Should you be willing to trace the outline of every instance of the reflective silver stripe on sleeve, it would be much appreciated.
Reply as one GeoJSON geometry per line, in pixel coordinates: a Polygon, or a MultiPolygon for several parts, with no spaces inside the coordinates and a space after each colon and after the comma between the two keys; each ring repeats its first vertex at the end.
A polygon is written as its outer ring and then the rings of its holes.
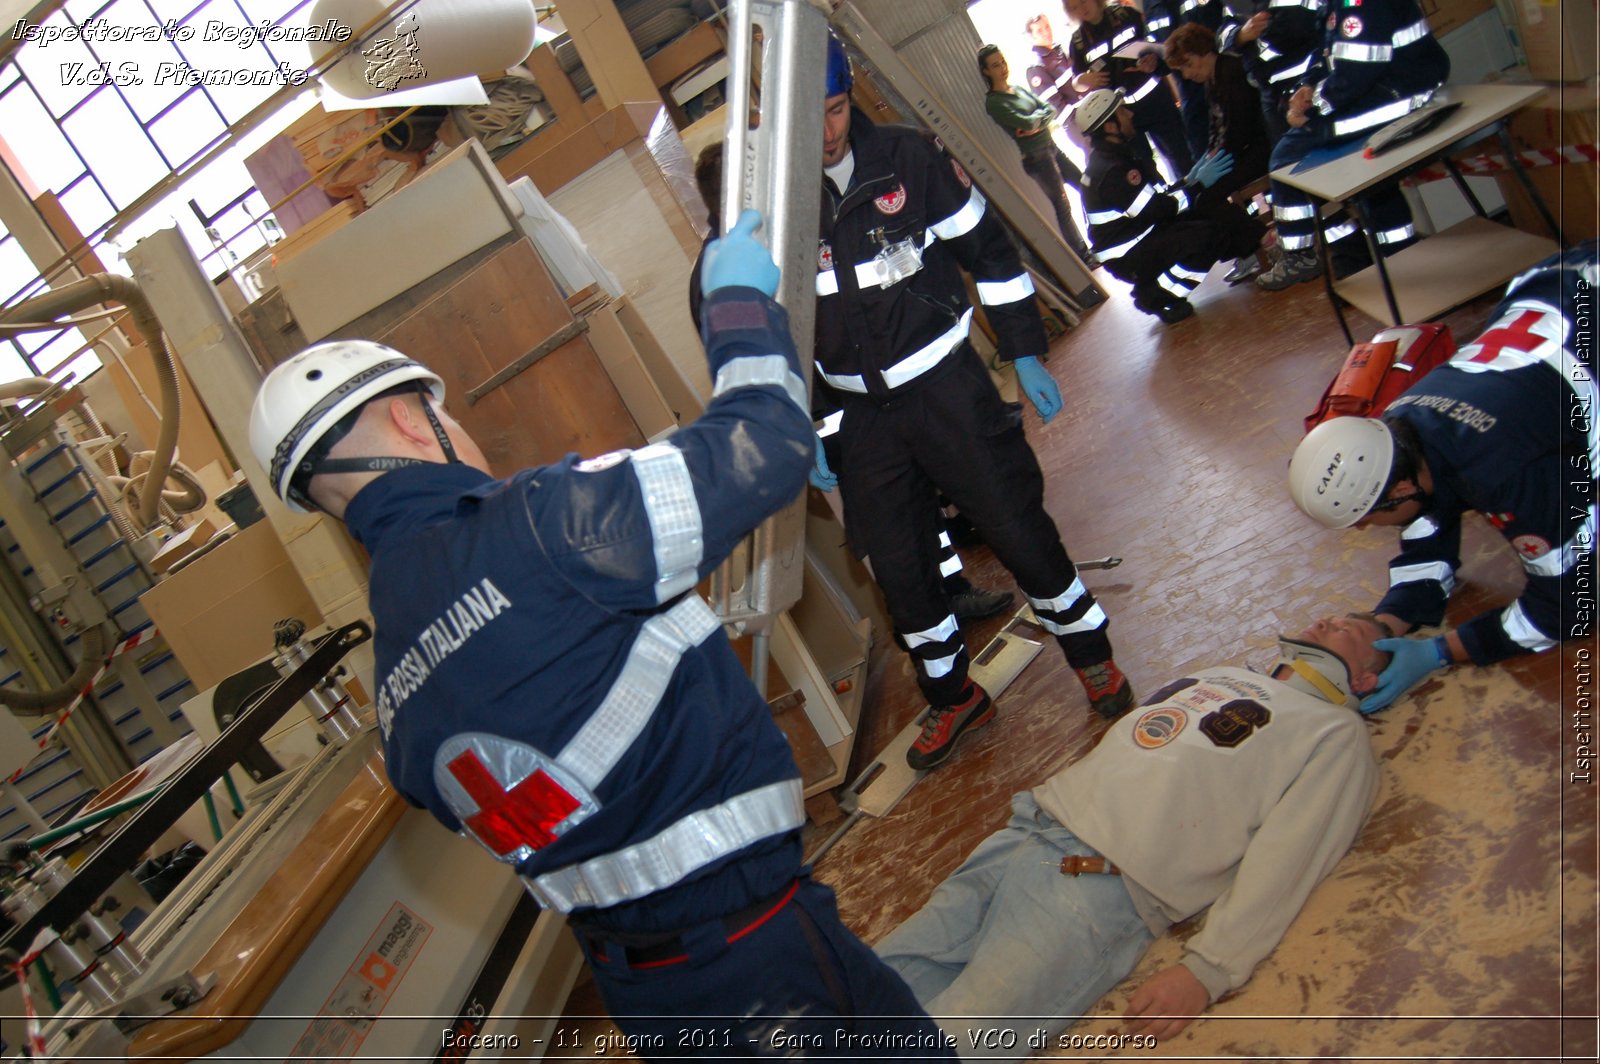
{"type": "Polygon", "coordinates": [[[1437,534],[1440,526],[1432,518],[1424,516],[1414,520],[1404,528],[1400,534],[1401,541],[1423,539],[1437,534]]]}
{"type": "Polygon", "coordinates": [[[1162,16],[1156,18],[1150,19],[1147,24],[1147,29],[1152,32],[1164,29],[1172,24],[1170,17],[1162,16]]]}
{"type": "Polygon", "coordinates": [[[1394,102],[1345,119],[1336,120],[1334,124],[1334,135],[1340,136],[1381,125],[1402,117],[1430,100],[1434,93],[1430,90],[1407,99],[1394,102]]]}
{"type": "Polygon", "coordinates": [[[1259,57],[1263,60],[1269,60],[1277,58],[1282,54],[1274,49],[1266,40],[1257,38],[1257,48],[1259,57]]]}
{"type": "Polygon", "coordinates": [[[1087,212],[1087,222],[1091,225],[1101,225],[1117,221],[1124,216],[1124,212],[1116,210],[1087,212]]]}
{"type": "Polygon", "coordinates": [[[1393,47],[1388,44],[1369,44],[1346,41],[1334,42],[1330,50],[1331,57],[1336,60],[1371,63],[1387,63],[1393,60],[1393,47]]]}
{"type": "Polygon", "coordinates": [[[895,388],[913,379],[939,363],[965,340],[969,333],[973,310],[969,307],[955,325],[918,351],[883,371],[884,382],[890,388],[895,388]]]}
{"type": "Polygon", "coordinates": [[[864,377],[860,375],[853,375],[833,374],[817,366],[817,372],[832,386],[846,391],[865,394],[867,390],[864,377]]]}
{"type": "Polygon", "coordinates": [[[1303,76],[1310,67],[1312,58],[1309,56],[1300,63],[1270,75],[1268,79],[1270,84],[1275,84],[1282,81],[1303,76]]]}
{"type": "Polygon", "coordinates": [[[523,881],[533,895],[547,906],[565,913],[580,907],[607,907],[653,894],[679,882],[708,865],[755,842],[801,828],[805,818],[801,783],[797,778],[763,786],[682,818],[655,836],[635,845],[523,881]]]}
{"type": "Polygon", "coordinates": [[[1125,103],[1129,105],[1135,104],[1153,92],[1161,80],[1151,75],[1142,87],[1126,97],[1125,103]]]}
{"type": "Polygon", "coordinates": [[[975,228],[984,215],[987,201],[975,185],[971,189],[967,202],[953,214],[929,227],[929,231],[942,240],[951,240],[966,234],[975,228]]]}
{"type": "Polygon", "coordinates": [[[1392,46],[1397,50],[1429,36],[1430,31],[1426,20],[1420,20],[1395,32],[1391,39],[1392,46]]]}
{"type": "Polygon", "coordinates": [[[817,432],[818,437],[825,437],[837,433],[842,426],[843,410],[838,410],[824,417],[818,425],[817,432]]]}
{"type": "Polygon", "coordinates": [[[1115,35],[1110,43],[1111,49],[1117,49],[1121,47],[1125,44],[1135,39],[1138,29],[1134,26],[1128,26],[1115,35]]]}
{"type": "Polygon", "coordinates": [[[590,789],[596,788],[622,758],[653,715],[668,688],[684,654],[720,628],[715,612],[697,595],[690,595],[666,612],[650,618],[639,631],[622,668],[601,703],[565,748],[555,758],[555,762],[590,789]]]}
{"type": "Polygon", "coordinates": [[[717,374],[712,397],[719,396],[730,390],[742,387],[776,385],[782,388],[801,411],[808,410],[804,384],[790,367],[787,359],[781,355],[737,356],[723,365],[717,374]]]}
{"type": "Polygon", "coordinates": [[[1067,85],[1072,81],[1073,75],[1072,71],[1068,69],[1058,76],[1053,83],[1054,88],[1060,88],[1067,85]]]}
{"type": "Polygon", "coordinates": [[[1529,651],[1540,652],[1548,650],[1557,645],[1555,641],[1536,628],[1523,610],[1520,602],[1516,602],[1506,608],[1500,615],[1501,625],[1507,636],[1518,645],[1529,651]]]}
{"type": "Polygon", "coordinates": [[[694,585],[697,579],[697,567],[703,556],[701,517],[686,462],[681,452],[668,441],[651,445],[634,452],[630,460],[640,488],[651,533],[656,565],[656,594],[658,602],[664,602],[694,585]]]}
{"type": "Polygon", "coordinates": [[[1109,42],[1103,42],[1088,50],[1085,56],[1087,62],[1092,62],[1107,54],[1110,50],[1110,46],[1109,42]]]}
{"type": "Polygon", "coordinates": [[[1180,13],[1187,13],[1201,6],[1203,0],[1183,0],[1180,11],[1180,13]]]}
{"type": "Polygon", "coordinates": [[[987,306],[1000,306],[1023,300],[1035,294],[1035,289],[1030,277],[1026,272],[1010,279],[1002,281],[980,281],[975,284],[981,303],[987,306]]]}
{"type": "Polygon", "coordinates": [[[1169,193],[1177,202],[1179,206],[1179,210],[1186,210],[1190,205],[1190,200],[1186,192],[1180,187],[1171,189],[1169,193]]]}
{"type": "Polygon", "coordinates": [[[816,294],[818,298],[839,294],[838,279],[833,269],[824,271],[819,271],[816,278],[816,294]]]}
{"type": "Polygon", "coordinates": [[[1447,562],[1427,562],[1408,565],[1392,567],[1390,571],[1390,586],[1395,587],[1410,583],[1431,581],[1441,584],[1447,596],[1453,589],[1455,582],[1453,570],[1447,562]]]}

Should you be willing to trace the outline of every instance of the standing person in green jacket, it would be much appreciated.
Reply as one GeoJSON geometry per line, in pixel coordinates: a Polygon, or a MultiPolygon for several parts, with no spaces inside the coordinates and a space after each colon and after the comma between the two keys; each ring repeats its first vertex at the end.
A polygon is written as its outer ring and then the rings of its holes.
{"type": "Polygon", "coordinates": [[[1068,245],[1091,269],[1100,265],[1078,229],[1065,201],[1064,184],[1081,187],[1082,173],[1053,140],[1052,131],[1055,109],[1023,86],[1010,85],[1007,59],[996,44],[984,44],[977,53],[978,68],[988,87],[986,110],[993,121],[1011,134],[1021,153],[1023,168],[1041,188],[1054,210],[1059,229],[1068,245]]]}

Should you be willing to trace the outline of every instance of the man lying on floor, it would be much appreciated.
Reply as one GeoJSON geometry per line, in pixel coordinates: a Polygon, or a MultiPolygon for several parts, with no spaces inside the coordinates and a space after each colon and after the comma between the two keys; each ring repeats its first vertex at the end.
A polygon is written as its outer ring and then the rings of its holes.
{"type": "Polygon", "coordinates": [[[1238,667],[1215,667],[1175,681],[1114,723],[1091,753],[1012,801],[1012,817],[935,890],[928,903],[875,948],[964,1052],[996,1060],[993,1035],[974,1048],[967,1030],[1014,1029],[1017,1060],[1029,1052],[1027,1036],[1043,1027],[1051,1041],[1131,971],[1159,933],[1209,907],[1204,926],[1187,941],[1181,962],[1154,975],[1135,991],[1128,1004],[1126,1033],[1171,1038],[1220,995],[1240,987],[1279,940],[1314,888],[1351,846],[1376,796],[1379,772],[1358,707],[1360,695],[1373,689],[1389,657],[1372,645],[1389,634],[1373,616],[1364,614],[1320,620],[1296,638],[1282,638],[1279,658],[1266,676],[1238,667]]]}

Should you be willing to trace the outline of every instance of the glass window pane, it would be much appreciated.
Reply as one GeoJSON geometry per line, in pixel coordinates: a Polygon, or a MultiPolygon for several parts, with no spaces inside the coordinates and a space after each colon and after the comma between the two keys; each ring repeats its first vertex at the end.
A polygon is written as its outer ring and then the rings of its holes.
{"type": "Polygon", "coordinates": [[[200,91],[193,91],[168,113],[149,125],[150,135],[172,167],[176,169],[197,156],[226,133],[226,127],[211,104],[200,91]]]}
{"type": "Polygon", "coordinates": [[[184,200],[193,199],[208,216],[218,214],[255,183],[237,158],[223,158],[204,169],[185,182],[182,191],[184,200]]]}
{"type": "MultiPolygon", "coordinates": [[[[150,6],[159,20],[164,23],[171,19],[181,23],[187,21],[192,12],[204,5],[198,0],[148,0],[150,6]]],[[[196,27],[197,35],[200,28],[196,27]]]]}
{"type": "Polygon", "coordinates": [[[102,92],[62,123],[62,127],[118,207],[125,206],[168,174],[168,170],[144,132],[122,101],[113,94],[102,92]]]}
{"type": "Polygon", "coordinates": [[[110,221],[116,210],[108,200],[95,181],[86,177],[58,197],[62,206],[82,234],[91,234],[110,221]]]}
{"type": "Polygon", "coordinates": [[[84,172],[84,165],[27,84],[19,83],[0,98],[0,131],[36,186],[53,190],[63,189],[84,172]]]}
{"type": "Polygon", "coordinates": [[[8,238],[0,242],[0,300],[6,299],[14,293],[22,291],[31,281],[37,277],[38,271],[26,254],[18,241],[13,238],[8,238]]]}
{"type": "Polygon", "coordinates": [[[0,381],[10,382],[34,375],[16,347],[9,343],[2,343],[0,347],[0,381]]]}
{"type": "Polygon", "coordinates": [[[105,22],[119,31],[138,32],[140,37],[130,40],[94,40],[90,46],[95,55],[119,76],[119,87],[140,119],[147,121],[181,94],[184,86],[171,81],[158,83],[162,63],[175,64],[182,60],[172,43],[160,35],[160,25],[142,0],[115,0],[102,16],[105,22]],[[142,84],[126,83],[138,79],[142,84]],[[124,73],[134,76],[124,80],[124,73]]]}
{"type": "Polygon", "coordinates": [[[65,5],[65,9],[75,22],[80,24],[91,18],[104,15],[103,9],[107,6],[108,0],[69,0],[65,5]]]}
{"type": "Polygon", "coordinates": [[[56,376],[52,371],[74,358],[85,344],[85,338],[77,328],[63,329],[52,339],[33,353],[33,360],[41,375],[56,376]]]}
{"type": "MultiPolygon", "coordinates": [[[[20,47],[14,60],[32,84],[52,115],[59,117],[92,91],[98,73],[92,53],[81,41],[55,40],[43,45],[37,40],[20,47]]],[[[41,30],[68,30],[72,24],[58,11],[40,25],[41,30]]]]}
{"type": "MultiPolygon", "coordinates": [[[[243,80],[248,73],[260,75],[261,84],[206,85],[205,89],[229,123],[238,121],[283,85],[271,58],[259,44],[244,49],[228,41],[206,41],[202,31],[193,38],[178,45],[188,65],[196,71],[214,71],[243,80]]],[[[214,8],[223,15],[232,9],[234,21],[225,24],[238,29],[238,10],[231,5],[210,4],[199,18],[201,27],[214,8]]]]}
{"type": "Polygon", "coordinates": [[[52,378],[58,380],[66,380],[65,374],[70,372],[74,383],[81,383],[89,376],[102,367],[102,361],[92,349],[84,352],[65,366],[61,368],[61,372],[51,373],[52,378]]]}

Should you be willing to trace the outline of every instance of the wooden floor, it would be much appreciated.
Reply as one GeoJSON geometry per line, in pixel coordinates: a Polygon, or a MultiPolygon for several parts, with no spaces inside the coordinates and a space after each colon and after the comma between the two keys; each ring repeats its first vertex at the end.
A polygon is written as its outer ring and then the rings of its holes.
{"type": "MultiPolygon", "coordinates": [[[[1370,722],[1385,777],[1378,807],[1357,842],[1252,981],[1171,1042],[1135,1056],[1224,1059],[1509,1059],[1594,1058],[1596,1041],[1596,787],[1573,784],[1581,653],[1594,651],[1568,642],[1561,650],[1494,669],[1458,668],[1422,686],[1370,722]]],[[[1101,271],[1112,298],[1053,346],[1048,366],[1062,387],[1066,410],[1046,428],[1029,412],[1029,434],[1047,475],[1047,502],[1074,557],[1122,556],[1122,567],[1084,575],[1110,616],[1117,659],[1143,693],[1199,665],[1270,663],[1276,637],[1325,612],[1371,608],[1384,588],[1394,532],[1325,532],[1303,517],[1288,499],[1285,469],[1308,413],[1347,352],[1320,282],[1273,294],[1222,284],[1219,267],[1193,297],[1198,315],[1170,328],[1133,309],[1125,287],[1101,271]]],[[[979,841],[1006,821],[1010,794],[1031,787],[1090,747],[1103,730],[1054,645],[1049,645],[1000,700],[1000,715],[884,818],[862,821],[826,854],[815,874],[836,889],[845,922],[874,943],[913,911],[979,841]]],[[[880,637],[857,747],[858,762],[870,757],[921,709],[906,658],[880,637]]],[[[1454,622],[1515,597],[1522,571],[1500,537],[1474,516],[1469,522],[1454,622]]],[[[1182,929],[1165,939],[1077,1030],[1108,1033],[1140,978],[1179,957],[1182,929]]],[[[1487,297],[1446,317],[1461,342],[1477,335],[1495,301],[1487,297]]],[[[968,553],[968,567],[980,585],[1012,586],[1008,574],[982,549],[968,553]]],[[[568,1008],[573,1017],[600,1011],[591,987],[580,986],[568,1008]]],[[[1360,340],[1381,326],[1355,312],[1351,327],[1360,340]]],[[[976,651],[999,621],[967,632],[976,651]]]]}

